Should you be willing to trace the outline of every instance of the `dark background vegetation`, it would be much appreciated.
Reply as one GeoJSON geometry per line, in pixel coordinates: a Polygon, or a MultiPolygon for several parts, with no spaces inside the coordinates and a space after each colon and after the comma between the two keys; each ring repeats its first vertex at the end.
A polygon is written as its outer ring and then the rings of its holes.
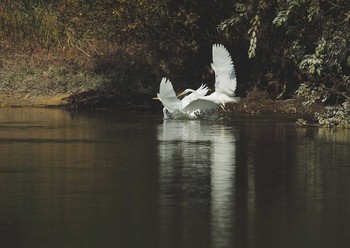
{"type": "Polygon", "coordinates": [[[263,90],[270,99],[286,99],[295,97],[296,93],[305,100],[305,105],[321,100],[334,104],[343,104],[350,96],[350,45],[350,2],[346,0],[219,0],[206,1],[192,0],[61,0],[52,1],[46,0],[2,0],[0,4],[0,33],[1,71],[0,79],[7,90],[17,83],[24,89],[28,90],[23,82],[30,84],[27,74],[31,75],[34,81],[40,78],[45,84],[45,88],[62,91],[86,90],[105,87],[119,93],[132,92],[129,94],[156,94],[161,77],[166,76],[172,81],[177,91],[186,88],[197,87],[202,83],[206,83],[213,88],[214,76],[210,68],[212,43],[223,43],[232,55],[237,72],[238,84],[237,95],[245,97],[254,89],[263,90]],[[21,76],[13,74],[16,68],[21,76]]]}

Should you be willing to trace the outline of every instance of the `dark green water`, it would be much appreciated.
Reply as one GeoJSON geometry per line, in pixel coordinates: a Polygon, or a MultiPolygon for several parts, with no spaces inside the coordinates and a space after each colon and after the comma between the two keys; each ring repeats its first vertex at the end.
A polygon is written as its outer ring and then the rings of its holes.
{"type": "Polygon", "coordinates": [[[52,248],[99,247],[349,247],[350,201],[350,130],[303,129],[295,127],[293,122],[286,121],[252,120],[239,120],[228,123],[223,122],[162,120],[161,116],[146,113],[80,114],[75,116],[58,109],[0,109],[0,247],[48,247],[52,248]]]}

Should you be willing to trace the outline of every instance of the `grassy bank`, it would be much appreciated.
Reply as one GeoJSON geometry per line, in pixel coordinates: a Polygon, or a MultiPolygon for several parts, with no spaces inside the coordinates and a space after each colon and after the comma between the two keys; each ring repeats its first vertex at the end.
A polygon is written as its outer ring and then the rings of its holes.
{"type": "Polygon", "coordinates": [[[54,95],[60,93],[72,93],[78,90],[86,90],[97,87],[103,84],[105,81],[102,76],[92,73],[89,64],[85,65],[79,62],[79,58],[66,56],[64,53],[57,53],[50,51],[40,50],[30,54],[21,52],[3,54],[3,55],[0,61],[1,65],[1,73],[0,86],[2,92],[13,92],[37,95],[54,95]]]}
{"type": "Polygon", "coordinates": [[[177,58],[168,60],[175,51],[181,50],[178,45],[174,46],[165,40],[168,38],[157,34],[164,32],[170,37],[174,34],[166,31],[169,27],[163,23],[164,19],[170,18],[163,10],[165,1],[136,1],[132,2],[120,1],[98,1],[80,0],[58,1],[33,0],[27,1],[5,1],[0,2],[0,93],[7,95],[11,93],[32,98],[36,96],[53,96],[58,94],[73,95],[72,101],[89,96],[96,102],[96,96],[108,95],[110,105],[121,105],[120,100],[129,102],[133,99],[117,98],[121,96],[150,95],[154,93],[158,87],[158,80],[165,71],[169,72],[170,64],[180,66],[182,61],[177,58]]]}

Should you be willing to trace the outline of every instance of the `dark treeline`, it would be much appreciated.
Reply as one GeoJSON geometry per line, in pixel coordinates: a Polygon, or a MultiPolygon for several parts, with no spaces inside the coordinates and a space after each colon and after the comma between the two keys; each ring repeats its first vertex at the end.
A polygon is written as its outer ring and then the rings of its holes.
{"type": "Polygon", "coordinates": [[[203,82],[213,86],[213,74],[210,69],[211,47],[212,43],[223,43],[231,53],[236,66],[238,81],[238,95],[245,96],[255,88],[265,91],[272,99],[284,99],[293,97],[297,94],[304,99],[306,105],[320,100],[341,104],[350,99],[350,45],[350,2],[346,0],[238,0],[212,1],[182,0],[178,1],[164,0],[63,0],[59,1],[29,0],[3,0],[0,4],[0,19],[1,51],[19,49],[33,51],[44,49],[72,59],[87,60],[80,66],[87,66],[94,73],[102,75],[120,90],[131,90],[135,92],[156,92],[162,75],[169,77],[178,89],[196,86],[203,82]]]}

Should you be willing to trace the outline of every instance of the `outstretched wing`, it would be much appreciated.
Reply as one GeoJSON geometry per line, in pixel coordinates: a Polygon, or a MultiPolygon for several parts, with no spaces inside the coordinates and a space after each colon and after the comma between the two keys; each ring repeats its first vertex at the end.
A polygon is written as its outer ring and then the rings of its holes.
{"type": "Polygon", "coordinates": [[[214,44],[212,48],[213,63],[210,65],[215,72],[215,90],[216,92],[225,94],[231,97],[233,96],[236,89],[236,77],[233,63],[230,54],[224,46],[220,44],[214,44]]]}
{"type": "Polygon", "coordinates": [[[159,99],[167,110],[171,113],[175,112],[173,111],[181,110],[182,106],[182,104],[180,100],[178,99],[171,83],[168,79],[164,77],[161,81],[160,86],[158,97],[159,99]]]}
{"type": "Polygon", "coordinates": [[[182,109],[182,112],[190,114],[196,111],[200,112],[215,109],[219,107],[219,105],[212,101],[204,99],[196,98],[198,99],[194,100],[187,105],[187,106],[182,109]]]}
{"type": "Polygon", "coordinates": [[[188,95],[187,95],[181,100],[182,104],[182,108],[184,108],[193,101],[197,99],[201,96],[205,96],[207,93],[209,89],[204,85],[202,84],[196,91],[188,95]]]}
{"type": "Polygon", "coordinates": [[[209,90],[207,86],[202,84],[196,91],[197,95],[200,96],[205,96],[207,94],[208,90],[209,90]]]}

